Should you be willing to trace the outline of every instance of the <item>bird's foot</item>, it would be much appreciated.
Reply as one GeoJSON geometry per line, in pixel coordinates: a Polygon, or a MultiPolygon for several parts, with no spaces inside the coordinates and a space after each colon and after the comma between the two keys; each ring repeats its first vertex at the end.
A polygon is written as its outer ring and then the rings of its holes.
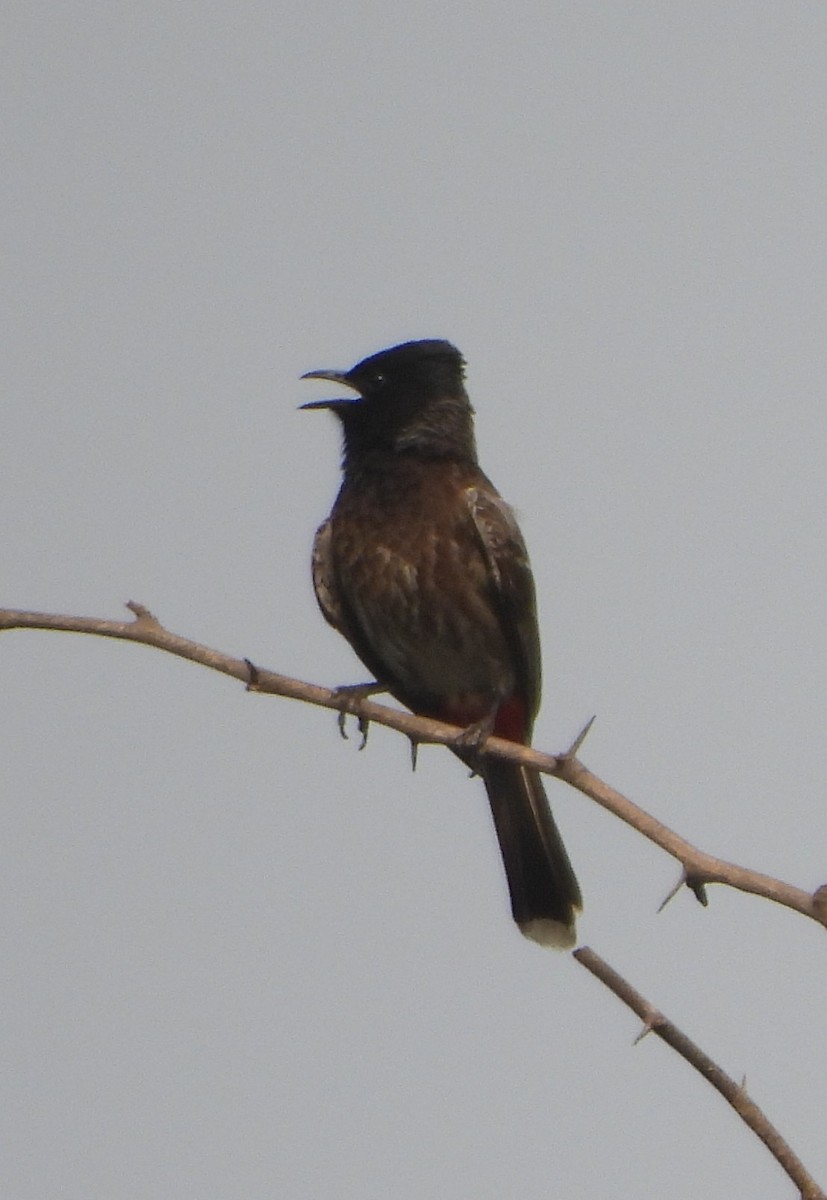
{"type": "Polygon", "coordinates": [[[258,667],[249,658],[245,658],[244,661],[248,669],[248,677],[246,685],[246,691],[251,692],[258,691],[260,683],[260,673],[258,667]]]}
{"type": "Polygon", "coordinates": [[[346,721],[348,715],[354,715],[357,719],[359,732],[361,736],[360,750],[364,749],[367,742],[370,721],[360,712],[361,701],[372,695],[380,693],[386,690],[380,683],[374,681],[369,683],[350,685],[341,685],[334,689],[334,697],[340,706],[337,722],[340,735],[347,740],[346,721]]]}
{"type": "Polygon", "coordinates": [[[495,714],[493,713],[487,715],[482,719],[468,726],[457,735],[455,743],[458,748],[474,751],[478,751],[484,747],[486,741],[493,731],[495,714]]]}
{"type": "Polygon", "coordinates": [[[457,736],[454,744],[461,757],[471,769],[472,775],[479,775],[481,771],[483,756],[482,752],[489,737],[493,731],[496,714],[496,709],[464,729],[457,736]]]}

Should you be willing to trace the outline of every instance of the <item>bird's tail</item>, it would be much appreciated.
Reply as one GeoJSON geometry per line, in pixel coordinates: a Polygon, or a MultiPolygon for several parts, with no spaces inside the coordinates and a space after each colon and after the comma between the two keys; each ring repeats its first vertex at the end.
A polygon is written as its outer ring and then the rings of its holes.
{"type": "Polygon", "coordinates": [[[580,889],[561,837],[552,816],[539,773],[526,767],[488,758],[482,769],[506,873],[514,919],[525,936],[543,945],[564,948],[573,945],[575,940],[575,911],[582,907],[580,889]]]}

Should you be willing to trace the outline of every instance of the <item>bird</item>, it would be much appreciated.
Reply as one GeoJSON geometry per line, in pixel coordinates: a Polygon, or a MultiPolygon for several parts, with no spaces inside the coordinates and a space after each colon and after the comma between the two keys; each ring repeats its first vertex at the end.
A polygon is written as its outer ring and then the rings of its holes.
{"type": "Polygon", "coordinates": [[[541,697],[541,660],[534,581],[524,540],[514,514],[478,463],[471,403],[465,387],[465,362],[458,348],[443,338],[408,341],[367,357],[346,370],[316,369],[301,378],[328,381],[348,391],[344,397],[307,402],[302,409],[332,411],[343,432],[342,483],[330,514],[316,532],[312,557],[313,588],[323,616],[349,643],[378,685],[414,713],[462,727],[452,749],[484,781],[502,857],[514,919],[524,936],[542,945],[563,948],[575,944],[575,912],[582,908],[580,889],[536,769],[480,754],[480,747],[491,734],[529,746],[541,697]]]}

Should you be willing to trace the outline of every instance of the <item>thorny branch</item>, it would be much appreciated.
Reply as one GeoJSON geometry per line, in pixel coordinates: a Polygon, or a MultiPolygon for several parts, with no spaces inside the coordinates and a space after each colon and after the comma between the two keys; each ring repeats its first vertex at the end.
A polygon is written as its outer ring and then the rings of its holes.
{"type": "MultiPolygon", "coordinates": [[[[128,602],[133,620],[122,621],[0,609],[0,630],[33,629],[83,633],[144,643],[240,680],[252,691],[282,696],[357,716],[362,730],[371,722],[402,732],[415,745],[425,743],[451,745],[457,737],[457,727],[381,705],[364,697],[354,697],[353,689],[328,689],[254,666],[248,659],[233,657],[167,631],[143,605],[128,602]]],[[[821,887],[813,895],[790,884],[702,852],[592,773],[576,756],[589,725],[567,751],[554,756],[495,737],[488,738],[481,753],[528,765],[570,784],[663,849],[681,864],[682,874],[678,887],[684,882],[703,901],[705,884],[719,883],[769,899],[802,914],[827,928],[827,889],[821,887]]]]}
{"type": "MultiPolygon", "coordinates": [[[[128,602],[133,620],[119,621],[0,609],[0,630],[33,629],[84,633],[146,644],[238,679],[251,691],[283,696],[356,716],[363,734],[373,721],[407,735],[414,751],[420,743],[452,744],[460,731],[456,727],[410,714],[368,700],[369,689],[328,689],[262,669],[246,658],[238,659],[167,631],[144,605],[128,602]]],[[[761,896],[794,910],[827,927],[827,884],[812,895],[787,883],[724,861],[699,850],[589,771],[576,755],[591,727],[590,721],[565,753],[550,755],[491,736],[480,752],[527,765],[570,784],[672,855],[682,865],[682,881],[705,903],[704,885],[717,882],[761,896]]],[[[744,1090],[594,952],[585,947],[574,952],[575,957],[644,1020],[644,1032],[655,1032],[715,1086],[768,1148],[799,1189],[803,1200],[827,1200],[804,1166],[744,1090]]]]}
{"type": "Polygon", "coordinates": [[[732,1079],[698,1046],[638,992],[617,972],[588,946],[573,951],[573,956],[645,1022],[640,1038],[651,1031],[669,1045],[721,1094],[768,1149],[799,1190],[803,1200],[827,1200],[823,1192],[787,1143],[758,1106],[749,1097],[744,1086],[732,1079]]]}

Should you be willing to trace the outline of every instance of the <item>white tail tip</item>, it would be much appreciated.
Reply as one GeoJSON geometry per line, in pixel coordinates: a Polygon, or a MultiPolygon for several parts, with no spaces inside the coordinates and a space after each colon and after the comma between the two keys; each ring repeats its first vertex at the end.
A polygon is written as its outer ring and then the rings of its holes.
{"type": "Polygon", "coordinates": [[[543,946],[558,949],[569,949],[576,943],[576,933],[574,927],[548,918],[538,918],[524,922],[519,926],[522,933],[525,937],[543,946]]]}

